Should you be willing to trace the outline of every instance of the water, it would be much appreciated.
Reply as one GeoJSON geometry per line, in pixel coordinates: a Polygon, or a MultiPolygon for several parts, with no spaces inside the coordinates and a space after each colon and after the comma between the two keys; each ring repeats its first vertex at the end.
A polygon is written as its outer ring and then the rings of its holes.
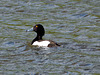
{"type": "Polygon", "coordinates": [[[99,75],[100,73],[100,1],[98,0],[83,0],[85,1],[79,0],[30,0],[1,0],[0,3],[0,75],[99,75]],[[34,47],[30,45],[31,41],[35,38],[36,34],[35,32],[26,32],[24,31],[30,28],[34,25],[39,23],[41,24],[45,27],[46,31],[44,38],[45,39],[56,41],[57,43],[61,44],[61,47],[48,48],[44,48],[34,47]]]}

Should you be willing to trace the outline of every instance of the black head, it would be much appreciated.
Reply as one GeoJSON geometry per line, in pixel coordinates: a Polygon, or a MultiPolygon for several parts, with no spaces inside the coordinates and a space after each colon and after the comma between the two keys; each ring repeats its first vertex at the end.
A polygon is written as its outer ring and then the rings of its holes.
{"type": "Polygon", "coordinates": [[[33,28],[33,29],[37,34],[39,36],[43,36],[45,33],[44,27],[40,24],[36,24],[33,28]]]}

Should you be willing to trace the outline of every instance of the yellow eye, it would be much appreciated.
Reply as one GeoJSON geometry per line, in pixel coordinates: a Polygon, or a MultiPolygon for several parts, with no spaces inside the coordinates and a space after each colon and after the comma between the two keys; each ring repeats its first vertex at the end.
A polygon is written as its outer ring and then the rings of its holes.
{"type": "Polygon", "coordinates": [[[38,27],[37,25],[36,27],[38,27]]]}

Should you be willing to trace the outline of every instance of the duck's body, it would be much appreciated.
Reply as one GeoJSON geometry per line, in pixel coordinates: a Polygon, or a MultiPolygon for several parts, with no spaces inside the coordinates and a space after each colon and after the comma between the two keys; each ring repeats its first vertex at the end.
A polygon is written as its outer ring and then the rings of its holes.
{"type": "Polygon", "coordinates": [[[34,27],[29,30],[26,31],[35,31],[37,34],[36,38],[32,40],[34,41],[31,42],[31,45],[37,46],[41,46],[48,47],[61,46],[59,45],[53,41],[49,40],[43,40],[42,37],[44,36],[45,32],[44,27],[40,24],[36,24],[34,27]]]}

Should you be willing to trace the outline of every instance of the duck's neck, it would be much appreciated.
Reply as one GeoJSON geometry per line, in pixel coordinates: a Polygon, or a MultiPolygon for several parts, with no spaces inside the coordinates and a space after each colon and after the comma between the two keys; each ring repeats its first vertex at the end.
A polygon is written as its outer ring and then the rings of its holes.
{"type": "Polygon", "coordinates": [[[42,40],[42,36],[38,35],[37,35],[35,39],[34,38],[31,44],[32,45],[35,41],[42,40]]]}

